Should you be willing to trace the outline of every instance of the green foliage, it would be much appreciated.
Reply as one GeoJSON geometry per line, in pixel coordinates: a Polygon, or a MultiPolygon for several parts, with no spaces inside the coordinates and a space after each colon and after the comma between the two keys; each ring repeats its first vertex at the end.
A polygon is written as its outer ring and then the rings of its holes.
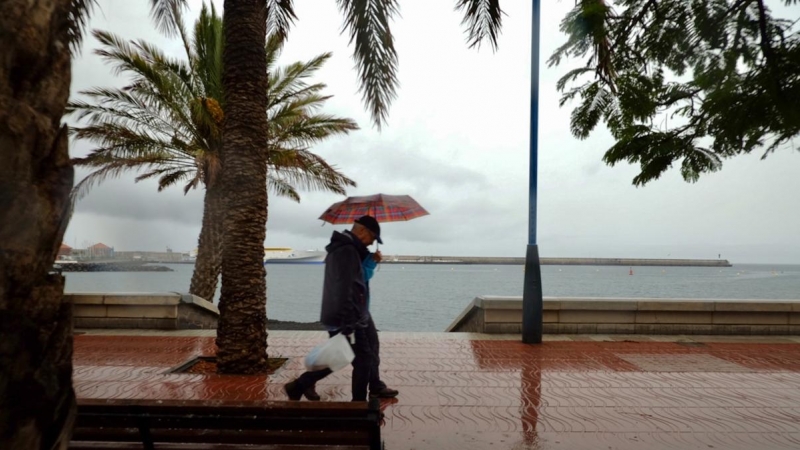
{"type": "Polygon", "coordinates": [[[68,7],[67,16],[67,20],[63,23],[67,31],[67,41],[73,54],[79,51],[83,36],[83,32],[87,22],[96,3],[96,0],[71,0],[68,7]]]}
{"type": "MultiPolygon", "coordinates": [[[[354,44],[353,58],[356,64],[359,82],[359,91],[376,127],[380,129],[387,121],[389,109],[396,95],[396,90],[399,83],[397,76],[398,60],[390,27],[392,19],[398,12],[398,0],[336,0],[344,19],[342,31],[350,36],[350,44],[354,44]]],[[[499,4],[499,0],[457,0],[455,9],[463,11],[462,24],[467,27],[468,42],[470,47],[479,47],[483,41],[488,40],[494,49],[497,45],[503,12],[499,4]]],[[[273,3],[285,3],[291,8],[291,0],[280,2],[272,0],[273,3]]]]}
{"type": "Polygon", "coordinates": [[[504,13],[500,7],[499,0],[457,0],[456,9],[464,11],[464,16],[461,24],[467,26],[468,42],[470,48],[479,47],[483,41],[488,39],[493,49],[497,49],[497,42],[502,24],[502,17],[504,13]]]}
{"type": "MultiPolygon", "coordinates": [[[[95,184],[129,171],[138,172],[137,180],[156,178],[159,190],[183,182],[185,191],[215,182],[220,166],[220,151],[223,142],[224,98],[222,75],[223,32],[221,19],[213,8],[204,6],[194,28],[193,40],[189,40],[185,32],[178,32],[187,52],[186,59],[170,58],[153,45],[143,41],[126,41],[108,32],[95,30],[94,35],[102,47],[95,52],[112,65],[116,73],[127,75],[132,81],[122,89],[94,88],[80,93],[87,100],[72,100],[68,106],[68,113],[87,124],[71,129],[72,136],[92,142],[98,146],[87,157],[74,159],[75,164],[96,169],[75,187],[74,199],[85,195],[95,184]]],[[[352,120],[316,112],[331,97],[322,95],[325,84],[307,82],[331,56],[326,53],[305,62],[297,62],[285,67],[275,67],[283,37],[271,35],[266,43],[269,81],[267,116],[269,120],[268,141],[264,143],[264,160],[269,168],[268,188],[274,193],[300,201],[297,188],[326,190],[342,194],[355,183],[308,149],[312,145],[334,135],[347,133],[358,128],[352,120]]],[[[178,20],[177,9],[165,9],[165,20],[178,20]]],[[[182,24],[171,24],[171,30],[183,30],[182,24]]]]}
{"type": "MultiPolygon", "coordinates": [[[[571,132],[583,140],[601,123],[607,126],[617,142],[605,153],[604,161],[611,166],[622,161],[640,164],[640,174],[633,179],[634,185],[641,185],[658,178],[677,162],[685,181],[696,182],[702,174],[719,170],[724,159],[759,149],[764,149],[763,158],[779,148],[791,145],[791,140],[800,133],[800,42],[797,22],[775,16],[761,0],[622,0],[612,3],[602,0],[580,0],[562,22],[561,29],[567,36],[567,42],[557,49],[549,59],[549,66],[558,65],[568,58],[585,59],[585,65],[566,73],[556,85],[562,94],[561,105],[574,100],[578,102],[571,116],[571,132]]],[[[799,0],[786,0],[786,5],[796,4],[799,0]]]]}

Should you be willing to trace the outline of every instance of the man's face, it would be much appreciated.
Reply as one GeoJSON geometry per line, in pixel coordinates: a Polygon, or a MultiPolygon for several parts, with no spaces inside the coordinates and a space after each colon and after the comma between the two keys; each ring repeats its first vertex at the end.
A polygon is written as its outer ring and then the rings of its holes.
{"type": "Polygon", "coordinates": [[[356,224],[354,228],[353,232],[365,246],[370,246],[375,242],[376,238],[373,232],[368,229],[360,224],[356,224]]]}

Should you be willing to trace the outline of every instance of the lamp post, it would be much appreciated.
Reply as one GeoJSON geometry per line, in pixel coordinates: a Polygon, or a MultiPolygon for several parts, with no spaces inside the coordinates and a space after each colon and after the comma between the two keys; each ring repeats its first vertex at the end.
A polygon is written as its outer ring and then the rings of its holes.
{"type": "Polygon", "coordinates": [[[542,343],[543,321],[543,297],[542,293],[540,260],[537,242],[537,202],[538,180],[538,105],[539,83],[539,50],[540,28],[540,0],[532,0],[531,64],[530,133],[529,203],[528,244],[526,254],[523,296],[522,339],[525,344],[542,343]]]}

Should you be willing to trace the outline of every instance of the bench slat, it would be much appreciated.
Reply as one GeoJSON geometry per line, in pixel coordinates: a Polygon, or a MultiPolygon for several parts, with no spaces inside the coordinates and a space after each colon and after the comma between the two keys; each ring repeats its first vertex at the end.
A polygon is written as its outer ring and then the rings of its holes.
{"type": "MultiPolygon", "coordinates": [[[[218,443],[241,444],[278,444],[335,445],[364,445],[368,440],[368,436],[361,434],[344,431],[314,432],[306,430],[284,431],[273,431],[249,430],[243,433],[237,430],[194,430],[190,433],[185,430],[179,430],[158,429],[150,431],[154,443],[218,443]]],[[[77,441],[91,441],[142,442],[142,438],[137,429],[86,429],[76,428],[73,434],[73,439],[77,441]]]]}
{"type": "Polygon", "coordinates": [[[164,428],[209,429],[256,429],[279,430],[306,429],[332,430],[346,428],[350,430],[367,430],[376,422],[376,418],[370,417],[342,417],[334,419],[330,417],[266,417],[235,415],[202,415],[188,416],[153,414],[139,416],[127,414],[83,414],[78,416],[76,424],[80,427],[98,427],[117,428],[138,427],[142,426],[153,429],[164,428]]]}
{"type": "Polygon", "coordinates": [[[112,407],[135,406],[145,407],[149,409],[163,407],[173,409],[179,407],[183,409],[197,408],[204,409],[224,409],[228,408],[241,410],[250,408],[265,409],[278,409],[286,411],[301,410],[312,410],[316,412],[323,412],[328,410],[343,411],[362,411],[370,406],[370,402],[321,402],[299,401],[273,401],[269,400],[257,401],[211,400],[153,400],[131,399],[82,399],[77,400],[78,408],[85,408],[107,406],[112,407]]]}
{"type": "Polygon", "coordinates": [[[316,448],[340,446],[375,449],[381,449],[379,400],[373,399],[369,402],[342,402],[212,401],[94,400],[80,399],[78,403],[78,416],[70,449],[89,448],[92,442],[116,442],[123,448],[153,448],[153,442],[160,450],[166,444],[184,448],[199,448],[203,445],[222,446],[230,444],[229,448],[248,444],[294,448],[298,445],[316,448]]]}
{"type": "MultiPolygon", "coordinates": [[[[369,447],[365,445],[345,446],[333,445],[290,445],[252,445],[245,448],[247,450],[369,450],[369,447]]],[[[133,443],[72,441],[69,448],[72,450],[143,450],[142,443],[133,443]]],[[[190,443],[186,444],[178,443],[158,443],[158,450],[242,450],[241,444],[206,444],[190,443]]]]}

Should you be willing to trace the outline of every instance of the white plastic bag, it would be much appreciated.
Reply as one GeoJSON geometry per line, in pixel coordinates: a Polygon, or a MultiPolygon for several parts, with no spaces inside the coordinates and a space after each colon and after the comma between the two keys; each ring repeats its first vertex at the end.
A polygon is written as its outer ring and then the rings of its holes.
{"type": "Polygon", "coordinates": [[[335,372],[349,365],[353,360],[355,356],[353,351],[346,337],[342,334],[338,334],[312,349],[305,359],[305,366],[308,371],[315,371],[327,368],[335,372]]]}

